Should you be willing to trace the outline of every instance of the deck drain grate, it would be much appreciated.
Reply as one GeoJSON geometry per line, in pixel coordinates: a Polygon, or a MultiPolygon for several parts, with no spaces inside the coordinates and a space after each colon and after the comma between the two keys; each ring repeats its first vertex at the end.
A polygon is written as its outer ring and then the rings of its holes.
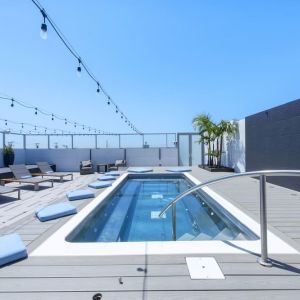
{"type": "Polygon", "coordinates": [[[225,277],[220,268],[214,257],[186,257],[186,260],[189,272],[191,279],[225,279],[225,277]]]}

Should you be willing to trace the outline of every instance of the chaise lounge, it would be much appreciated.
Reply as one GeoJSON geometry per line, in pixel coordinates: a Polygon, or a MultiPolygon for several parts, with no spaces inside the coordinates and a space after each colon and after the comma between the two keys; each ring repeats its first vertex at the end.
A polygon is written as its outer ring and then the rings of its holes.
{"type": "Polygon", "coordinates": [[[15,178],[11,178],[1,179],[1,185],[3,185],[7,182],[15,182],[27,184],[33,184],[34,186],[34,190],[37,191],[39,190],[39,184],[45,182],[51,182],[51,187],[53,187],[53,180],[51,179],[44,179],[40,177],[33,177],[24,164],[19,164],[21,165],[10,165],[9,167],[12,172],[15,178]]]}
{"type": "Polygon", "coordinates": [[[20,200],[20,189],[7,187],[3,186],[0,186],[0,195],[9,193],[16,192],[18,193],[18,200],[20,200]]]}
{"type": "Polygon", "coordinates": [[[63,178],[67,176],[71,176],[71,180],[73,180],[73,173],[67,172],[54,172],[50,166],[47,162],[37,162],[37,165],[41,172],[42,173],[34,173],[33,175],[37,176],[41,176],[43,178],[44,176],[53,177],[58,177],[60,180],[60,182],[63,182],[63,178]]]}

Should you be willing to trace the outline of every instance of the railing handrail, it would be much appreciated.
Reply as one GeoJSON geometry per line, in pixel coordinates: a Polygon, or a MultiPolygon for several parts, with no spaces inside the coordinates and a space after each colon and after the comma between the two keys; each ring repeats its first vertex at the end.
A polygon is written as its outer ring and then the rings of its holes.
{"type": "Polygon", "coordinates": [[[212,184],[232,179],[239,177],[250,177],[259,176],[260,182],[259,180],[260,198],[260,217],[261,239],[261,255],[258,261],[261,265],[270,267],[272,264],[268,258],[267,235],[267,219],[266,196],[266,176],[300,176],[300,170],[263,170],[261,171],[254,171],[235,174],[220,177],[209,180],[195,186],[182,193],[170,202],[163,208],[159,214],[159,217],[161,217],[165,214],[168,209],[172,207],[172,223],[173,239],[176,240],[176,203],[188,195],[202,188],[212,184]]]}
{"type": "Polygon", "coordinates": [[[162,217],[164,213],[176,203],[181,200],[181,199],[194,192],[197,190],[212,184],[227,180],[232,179],[239,177],[251,177],[263,175],[268,176],[300,176],[300,170],[264,170],[260,171],[253,171],[240,173],[236,173],[231,175],[223,176],[209,180],[192,187],[184,192],[180,194],[170,202],[163,208],[159,214],[159,217],[162,217]]]}

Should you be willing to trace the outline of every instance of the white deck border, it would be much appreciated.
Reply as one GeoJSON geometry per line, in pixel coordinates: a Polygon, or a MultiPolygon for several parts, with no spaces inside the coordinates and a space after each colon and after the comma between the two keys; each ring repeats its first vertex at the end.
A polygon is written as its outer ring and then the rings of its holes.
{"type": "MultiPolygon", "coordinates": [[[[241,254],[250,252],[260,254],[260,240],[250,241],[232,241],[228,242],[218,241],[198,241],[140,242],[123,242],[101,243],[71,243],[64,240],[70,233],[90,213],[112,192],[125,180],[129,173],[125,173],[118,178],[115,182],[76,215],[73,217],[30,254],[30,256],[95,256],[118,255],[148,255],[163,254],[163,255],[172,254],[241,254]]],[[[239,209],[218,194],[207,187],[203,190],[208,194],[240,221],[257,235],[260,236],[260,228],[259,224],[239,209]]],[[[268,231],[268,246],[270,254],[295,254],[299,253],[298,251],[276,236],[272,232],[268,231]]],[[[182,173],[191,181],[197,185],[201,182],[189,173],[182,173]]]]}

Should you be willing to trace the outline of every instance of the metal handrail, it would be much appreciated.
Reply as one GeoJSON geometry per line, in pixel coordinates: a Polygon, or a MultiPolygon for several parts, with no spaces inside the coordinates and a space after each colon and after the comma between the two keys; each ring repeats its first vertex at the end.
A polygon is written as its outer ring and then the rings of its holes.
{"type": "Polygon", "coordinates": [[[235,174],[220,177],[206,181],[191,188],[184,192],[179,195],[164,207],[159,214],[159,217],[162,217],[166,212],[166,211],[172,207],[172,221],[173,239],[176,240],[176,203],[188,195],[200,189],[209,185],[239,177],[250,177],[259,176],[260,180],[260,207],[261,241],[261,256],[258,261],[261,265],[266,266],[272,266],[272,262],[268,259],[267,238],[267,233],[266,194],[266,176],[300,176],[300,170],[263,170],[261,171],[254,171],[235,174]]]}

